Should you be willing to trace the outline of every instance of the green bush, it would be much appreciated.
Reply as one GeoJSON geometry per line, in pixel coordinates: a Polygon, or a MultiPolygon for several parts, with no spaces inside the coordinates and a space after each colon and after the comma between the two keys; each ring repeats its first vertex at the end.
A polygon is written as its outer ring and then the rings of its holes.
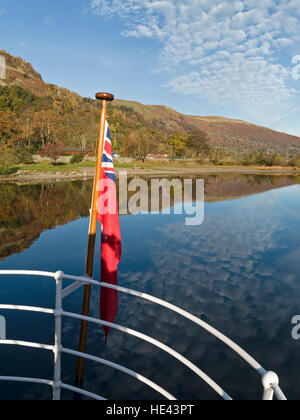
{"type": "Polygon", "coordinates": [[[264,166],[285,166],[286,162],[285,158],[278,153],[274,153],[274,154],[270,156],[266,154],[263,152],[252,152],[248,154],[242,159],[242,165],[247,166],[257,166],[255,165],[264,166]]]}
{"type": "Polygon", "coordinates": [[[297,167],[299,168],[300,166],[300,155],[290,160],[289,163],[290,166],[297,167]]]}
{"type": "Polygon", "coordinates": [[[215,158],[210,161],[214,164],[212,165],[219,166],[221,162],[219,158],[215,158]]]}
{"type": "Polygon", "coordinates": [[[82,153],[80,154],[78,154],[74,155],[70,161],[71,164],[77,164],[81,163],[84,159],[85,155],[82,153]]]}
{"type": "Polygon", "coordinates": [[[5,176],[11,175],[16,173],[20,170],[19,169],[18,167],[12,167],[0,166],[0,175],[5,176]]]}
{"type": "Polygon", "coordinates": [[[278,153],[274,153],[269,159],[269,165],[267,166],[284,166],[286,165],[286,161],[283,156],[282,156],[278,153]]]}
{"type": "Polygon", "coordinates": [[[33,154],[31,149],[27,147],[17,147],[14,153],[14,155],[18,164],[33,164],[33,154]]]}
{"type": "Polygon", "coordinates": [[[232,159],[223,159],[222,162],[222,166],[234,166],[238,164],[238,162],[236,160],[232,159]]]}
{"type": "Polygon", "coordinates": [[[17,163],[16,158],[12,150],[5,146],[1,145],[1,142],[0,145],[0,175],[4,176],[13,174],[17,172],[19,168],[16,167],[17,163]]]}
{"type": "Polygon", "coordinates": [[[53,162],[52,165],[57,167],[61,166],[65,166],[67,164],[63,162],[53,162]]]}

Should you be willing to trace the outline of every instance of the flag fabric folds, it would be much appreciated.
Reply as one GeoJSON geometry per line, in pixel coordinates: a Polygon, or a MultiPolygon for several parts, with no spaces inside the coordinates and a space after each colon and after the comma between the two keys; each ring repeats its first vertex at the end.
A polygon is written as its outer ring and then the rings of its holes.
{"type": "MultiPolygon", "coordinates": [[[[98,219],[101,223],[101,282],[114,285],[118,285],[118,264],[121,258],[121,238],[118,209],[116,182],[113,162],[111,138],[110,130],[107,121],[105,127],[105,135],[100,186],[98,186],[100,192],[98,207],[98,219]]],[[[113,323],[117,314],[118,306],[118,292],[107,288],[101,288],[101,301],[100,312],[101,320],[113,323]]],[[[109,331],[109,327],[104,327],[106,343],[109,331]]]]}

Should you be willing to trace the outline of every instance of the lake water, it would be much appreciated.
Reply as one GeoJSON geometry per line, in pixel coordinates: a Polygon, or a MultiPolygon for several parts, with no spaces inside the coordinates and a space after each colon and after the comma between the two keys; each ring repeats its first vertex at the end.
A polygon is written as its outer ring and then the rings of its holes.
{"type": "MultiPolygon", "coordinates": [[[[281,378],[281,386],[289,399],[300,399],[300,341],[294,341],[291,336],[293,316],[300,314],[300,177],[234,176],[206,176],[205,222],[200,226],[186,227],[184,215],[147,215],[125,216],[120,217],[123,242],[123,257],[119,267],[119,285],[146,292],[167,300],[193,313],[229,336],[260,362],[266,369],[275,370],[281,378]]],[[[26,185],[0,185],[0,269],[28,269],[54,271],[61,269],[67,274],[82,275],[84,270],[87,241],[88,220],[92,183],[78,181],[66,184],[26,185]]],[[[218,383],[235,399],[260,399],[262,395],[261,379],[242,360],[211,336],[186,320],[166,310],[132,297],[120,294],[120,306],[116,322],[150,335],[172,347],[190,359],[218,383]]],[[[162,352],[150,345],[116,331],[111,331],[108,344],[104,346],[104,334],[101,328],[89,326],[88,352],[121,364],[140,373],[156,382],[180,399],[219,399],[196,375],[162,352]]],[[[146,386],[112,369],[87,362],[85,380],[87,389],[110,399],[158,399],[158,395],[146,386]]],[[[0,346],[0,375],[52,378],[52,356],[47,352],[12,347],[0,346]]],[[[0,303],[53,307],[55,290],[51,280],[39,279],[1,278],[0,303]]],[[[0,311],[7,318],[7,338],[53,344],[53,320],[45,315],[0,311]]],[[[51,398],[51,391],[44,387],[0,382],[0,399],[34,399],[51,398]]],[[[63,346],[78,350],[79,321],[63,320],[63,346]]],[[[63,381],[74,384],[76,360],[70,356],[63,356],[63,381]]],[[[82,289],[65,300],[64,309],[81,313],[82,289]]],[[[99,316],[99,292],[93,291],[91,315],[99,316]]],[[[99,278],[99,264],[96,258],[94,278],[99,278]]],[[[63,392],[64,399],[72,398],[71,392],[63,392]]],[[[99,257],[99,240],[96,253],[99,257]]]]}

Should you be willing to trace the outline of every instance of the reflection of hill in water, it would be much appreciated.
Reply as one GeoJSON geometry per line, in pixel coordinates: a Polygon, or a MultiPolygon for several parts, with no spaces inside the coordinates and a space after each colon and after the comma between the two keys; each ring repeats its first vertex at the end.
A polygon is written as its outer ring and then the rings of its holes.
{"type": "Polygon", "coordinates": [[[252,175],[224,175],[222,176],[211,176],[206,179],[205,188],[205,201],[210,202],[222,201],[240,198],[250,195],[262,193],[273,189],[286,187],[291,185],[300,183],[300,176],[274,176],[252,175]]]}
{"type": "MultiPolygon", "coordinates": [[[[92,182],[75,181],[74,182],[40,185],[26,185],[20,186],[12,184],[0,184],[0,258],[4,259],[11,255],[19,253],[30,247],[39,237],[42,232],[89,215],[92,190],[92,182]]],[[[299,177],[227,175],[205,177],[205,201],[210,202],[238,198],[253,194],[260,193],[273,189],[300,183],[299,177]]]]}
{"type": "MultiPolygon", "coordinates": [[[[211,175],[187,176],[186,179],[205,179],[205,202],[214,202],[230,200],[242,198],[251,195],[263,193],[275,189],[282,188],[296,184],[300,184],[300,176],[274,176],[252,175],[228,174],[211,175]]],[[[148,211],[151,212],[151,177],[145,179],[148,184],[148,211]]],[[[171,189],[170,202],[172,206],[178,203],[176,189],[171,189]]],[[[193,197],[192,201],[196,201],[196,182],[193,182],[193,197]]],[[[160,190],[160,211],[165,210],[162,206],[162,190],[160,190]]],[[[184,186],[184,180],[185,178],[178,175],[177,179],[181,181],[181,185],[184,186]]],[[[135,192],[128,192],[128,200],[137,193],[135,192]]],[[[171,182],[175,177],[164,177],[171,182]]],[[[189,194],[186,201],[191,201],[189,194]]],[[[132,179],[128,179],[129,183],[132,179]]]]}

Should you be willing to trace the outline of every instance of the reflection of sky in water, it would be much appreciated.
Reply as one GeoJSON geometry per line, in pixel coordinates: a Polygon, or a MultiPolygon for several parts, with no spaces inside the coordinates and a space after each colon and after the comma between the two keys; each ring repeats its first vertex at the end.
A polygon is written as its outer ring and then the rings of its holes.
{"type": "MultiPolygon", "coordinates": [[[[299,276],[300,252],[299,236],[300,228],[300,186],[293,186],[237,200],[206,205],[204,225],[188,228],[184,223],[185,216],[160,216],[148,215],[121,217],[124,255],[120,266],[120,284],[153,294],[180,306],[205,320],[229,336],[253,355],[265,368],[277,371],[281,378],[281,385],[290,399],[300,399],[299,350],[300,343],[291,339],[291,318],[300,312],[299,276]]],[[[240,359],[209,335],[178,316],[137,299],[121,295],[117,322],[146,333],[172,346],[203,369],[235,398],[261,398],[260,378],[240,359]]],[[[134,338],[111,331],[108,347],[103,347],[103,330],[90,326],[88,348],[89,352],[122,364],[156,381],[177,397],[197,399],[217,397],[193,374],[159,350],[134,338]]],[[[0,264],[0,268],[56,270],[61,267],[66,273],[81,274],[84,265],[88,219],[81,220],[43,233],[38,241],[21,255],[12,256],[0,264]]],[[[86,377],[89,390],[101,393],[108,398],[133,399],[157,398],[157,393],[118,372],[87,362],[86,377]]],[[[54,290],[45,280],[16,281],[8,278],[0,289],[1,302],[53,306],[54,290]],[[36,291],[33,286],[38,283],[39,287],[36,291]]],[[[48,354],[28,351],[12,348],[8,354],[6,349],[0,348],[1,374],[51,376],[48,354]]],[[[50,319],[37,315],[7,313],[8,338],[36,339],[51,343],[53,330],[50,319]]],[[[24,398],[49,396],[48,392],[13,384],[0,384],[1,397],[9,398],[16,389],[24,398]]],[[[71,321],[64,321],[64,345],[76,348],[79,323],[71,321]]],[[[75,359],[65,356],[64,379],[72,384],[75,370],[75,359]]],[[[81,290],[65,301],[65,309],[81,312],[81,294],[81,290]]],[[[98,316],[99,295],[95,292],[92,299],[92,315],[98,316]]],[[[96,277],[100,266],[96,263],[96,277]]]]}

